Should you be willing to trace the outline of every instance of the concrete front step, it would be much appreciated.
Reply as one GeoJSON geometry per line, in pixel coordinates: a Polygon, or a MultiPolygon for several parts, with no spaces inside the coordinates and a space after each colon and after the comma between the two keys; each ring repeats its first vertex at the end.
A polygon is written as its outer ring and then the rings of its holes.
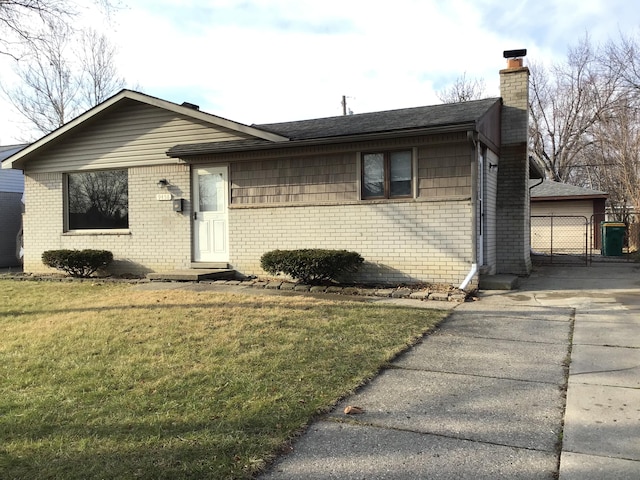
{"type": "Polygon", "coordinates": [[[511,275],[499,274],[501,275],[479,275],[479,290],[513,290],[519,288],[519,276],[511,275]]]}
{"type": "Polygon", "coordinates": [[[229,264],[225,262],[192,262],[190,266],[192,270],[193,269],[209,269],[207,270],[214,269],[229,269],[229,264]]]}
{"type": "Polygon", "coordinates": [[[235,278],[235,270],[227,269],[214,268],[216,269],[192,269],[176,270],[168,272],[156,272],[148,274],[147,278],[152,281],[196,281],[194,282],[205,280],[230,280],[235,278]]]}

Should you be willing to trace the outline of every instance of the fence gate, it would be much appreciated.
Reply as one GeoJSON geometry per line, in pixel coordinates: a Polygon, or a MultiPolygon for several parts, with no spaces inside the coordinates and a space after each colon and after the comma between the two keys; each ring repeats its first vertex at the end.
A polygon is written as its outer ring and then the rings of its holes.
{"type": "Polygon", "coordinates": [[[588,265],[594,262],[625,262],[634,261],[631,253],[640,251],[640,223],[632,223],[627,226],[622,251],[622,255],[606,256],[602,254],[602,238],[601,223],[604,219],[604,214],[596,214],[589,218],[582,216],[531,216],[531,259],[534,264],[588,265]]]}
{"type": "MultiPolygon", "coordinates": [[[[589,247],[591,228],[591,220],[583,216],[552,216],[531,216],[531,257],[533,262],[539,264],[564,264],[587,265],[589,261],[589,247]]],[[[599,243],[599,235],[593,240],[599,243]]]]}

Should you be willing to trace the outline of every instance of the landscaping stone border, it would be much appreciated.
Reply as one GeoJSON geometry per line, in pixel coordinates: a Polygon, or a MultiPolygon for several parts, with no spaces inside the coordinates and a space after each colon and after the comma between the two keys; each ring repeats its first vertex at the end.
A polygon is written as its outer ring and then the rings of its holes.
{"type": "Polygon", "coordinates": [[[350,296],[362,296],[405,299],[412,299],[420,301],[433,301],[456,302],[461,303],[467,301],[468,293],[458,289],[450,289],[444,292],[448,287],[440,285],[433,289],[426,288],[422,286],[413,287],[404,285],[396,287],[348,286],[338,286],[334,285],[328,286],[308,285],[285,281],[258,279],[248,279],[244,280],[200,280],[200,284],[227,285],[237,285],[274,290],[304,292],[319,294],[323,293],[350,296]]]}
{"type": "MultiPolygon", "coordinates": [[[[460,303],[465,302],[470,295],[466,292],[446,285],[420,286],[412,286],[404,285],[395,287],[387,286],[381,286],[377,287],[369,285],[361,286],[354,286],[350,285],[344,286],[332,285],[328,286],[308,285],[286,281],[270,279],[252,278],[241,280],[202,280],[192,283],[250,287],[258,289],[304,292],[319,294],[334,294],[348,296],[377,297],[403,299],[410,299],[421,301],[455,302],[460,303]]],[[[56,274],[44,275],[36,275],[20,273],[0,274],[0,279],[7,279],[31,281],[86,282],[112,282],[136,284],[151,283],[149,279],[106,277],[74,278],[69,276],[56,274]]],[[[188,283],[190,282],[170,281],[174,283],[188,283]]]]}

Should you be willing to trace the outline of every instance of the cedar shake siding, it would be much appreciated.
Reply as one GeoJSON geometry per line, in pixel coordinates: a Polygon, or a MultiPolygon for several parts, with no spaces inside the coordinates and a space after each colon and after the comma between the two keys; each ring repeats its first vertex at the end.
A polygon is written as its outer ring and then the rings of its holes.
{"type": "Polygon", "coordinates": [[[231,205],[254,205],[280,203],[309,203],[353,201],[358,199],[357,182],[357,160],[352,152],[343,154],[323,155],[242,162],[232,164],[230,172],[231,184],[231,205]]]}

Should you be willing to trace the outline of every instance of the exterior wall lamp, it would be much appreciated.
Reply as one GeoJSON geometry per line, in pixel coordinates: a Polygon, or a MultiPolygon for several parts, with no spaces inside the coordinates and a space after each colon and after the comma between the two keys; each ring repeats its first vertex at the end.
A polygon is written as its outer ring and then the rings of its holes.
{"type": "Polygon", "coordinates": [[[498,164],[495,164],[490,162],[489,165],[489,170],[498,169],[498,164]]]}
{"type": "Polygon", "coordinates": [[[168,180],[164,179],[160,179],[157,183],[158,188],[166,188],[169,184],[168,180]]]}

